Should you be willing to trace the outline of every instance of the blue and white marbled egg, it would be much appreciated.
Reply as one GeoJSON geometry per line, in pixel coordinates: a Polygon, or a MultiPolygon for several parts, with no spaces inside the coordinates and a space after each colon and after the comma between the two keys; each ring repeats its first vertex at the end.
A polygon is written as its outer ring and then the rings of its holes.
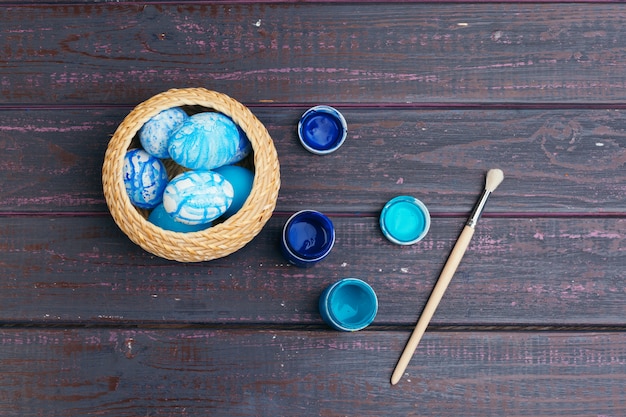
{"type": "Polygon", "coordinates": [[[210,170],[220,166],[232,164],[241,160],[250,152],[251,146],[247,137],[241,137],[242,132],[232,120],[224,114],[215,112],[205,112],[190,116],[173,135],[170,139],[168,150],[172,159],[179,164],[190,169],[210,170]]]}
{"type": "Polygon", "coordinates": [[[168,149],[169,139],[173,134],[183,123],[188,117],[184,110],[178,107],[174,107],[162,111],[156,115],[143,125],[139,132],[140,141],[143,147],[147,152],[156,157],[165,159],[170,157],[168,149]]]}
{"type": "Polygon", "coordinates": [[[163,195],[163,204],[167,213],[177,221],[190,225],[203,224],[210,222],[224,214],[233,201],[234,193],[232,185],[220,174],[210,171],[189,171],[175,177],[167,186],[163,195]]]}
{"type": "Polygon", "coordinates": [[[254,173],[248,169],[240,166],[232,165],[227,165],[215,169],[214,172],[218,173],[221,175],[233,186],[234,194],[233,202],[224,214],[225,217],[229,217],[233,215],[241,209],[248,197],[253,187],[254,173]]]}
{"type": "Polygon", "coordinates": [[[252,150],[252,146],[245,132],[237,124],[237,128],[239,132],[240,138],[237,154],[233,158],[230,164],[234,164],[241,161],[245,158],[250,154],[252,150]]]}
{"type": "Polygon", "coordinates": [[[160,204],[151,212],[147,220],[162,229],[177,232],[187,233],[192,232],[200,231],[205,229],[211,227],[212,223],[193,225],[185,224],[177,221],[168,214],[165,209],[163,204],[160,204]]]}
{"type": "Polygon", "coordinates": [[[163,193],[168,181],[168,177],[166,169],[161,160],[149,154],[145,151],[141,149],[133,149],[126,153],[123,166],[123,174],[124,184],[129,198],[133,204],[140,208],[150,209],[155,207],[162,202],[163,193]]]}

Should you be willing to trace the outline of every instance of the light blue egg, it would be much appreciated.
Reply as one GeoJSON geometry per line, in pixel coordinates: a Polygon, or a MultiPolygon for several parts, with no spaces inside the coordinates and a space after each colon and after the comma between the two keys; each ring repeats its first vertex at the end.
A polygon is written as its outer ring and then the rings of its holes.
{"type": "Polygon", "coordinates": [[[123,166],[123,174],[124,184],[129,198],[133,204],[140,208],[146,209],[150,209],[155,207],[161,203],[164,190],[167,184],[168,178],[166,169],[161,160],[149,154],[145,151],[141,149],[133,149],[126,153],[123,166]]]}
{"type": "Polygon", "coordinates": [[[170,139],[168,150],[172,159],[179,164],[190,169],[210,170],[220,166],[232,164],[239,161],[249,154],[251,147],[249,141],[246,137],[242,138],[238,126],[228,117],[221,113],[211,112],[203,112],[189,117],[173,135],[170,139]]]}
{"type": "Polygon", "coordinates": [[[238,130],[240,139],[237,152],[235,156],[231,160],[230,164],[234,164],[241,161],[249,155],[252,151],[252,146],[245,132],[237,125],[238,130]]]}
{"type": "Polygon", "coordinates": [[[232,203],[234,195],[233,186],[219,174],[211,171],[189,171],[175,177],[166,187],[163,196],[163,202],[165,211],[177,221],[191,225],[204,224],[212,221],[224,214],[232,203]]]}
{"type": "Polygon", "coordinates": [[[184,110],[178,107],[174,107],[162,111],[153,117],[143,125],[139,132],[140,141],[144,149],[150,154],[159,158],[169,158],[168,145],[169,139],[173,134],[183,123],[188,117],[184,110]]]}
{"type": "Polygon", "coordinates": [[[224,214],[225,217],[229,217],[235,214],[244,204],[252,189],[254,178],[254,173],[248,169],[239,166],[231,165],[227,165],[215,169],[214,172],[216,172],[223,176],[233,187],[234,191],[234,197],[231,205],[224,214]]]}
{"type": "Polygon", "coordinates": [[[166,211],[163,204],[160,204],[151,212],[148,218],[148,221],[161,228],[161,229],[184,233],[200,231],[210,227],[212,222],[206,224],[190,225],[179,222],[170,216],[166,211]]]}

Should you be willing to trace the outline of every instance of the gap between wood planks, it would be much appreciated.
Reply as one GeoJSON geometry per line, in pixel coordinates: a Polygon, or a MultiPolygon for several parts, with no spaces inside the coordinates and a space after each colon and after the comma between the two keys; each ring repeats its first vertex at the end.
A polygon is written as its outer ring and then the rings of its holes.
{"type": "MultiPolygon", "coordinates": [[[[305,3],[319,4],[328,3],[346,4],[357,3],[380,3],[380,0],[272,0],[229,0],[227,4],[282,4],[305,3]]],[[[31,6],[50,5],[61,6],[66,5],[70,6],[75,5],[92,4],[94,0],[79,0],[69,1],[65,0],[33,1],[28,1],[20,2],[0,0],[0,6],[14,7],[21,6],[31,6]]],[[[415,4],[441,3],[456,4],[498,4],[506,2],[506,0],[439,0],[434,2],[433,0],[387,0],[386,3],[415,4]]],[[[587,4],[591,3],[598,4],[609,4],[622,2],[624,0],[516,0],[515,3],[530,4],[587,4]]],[[[152,1],[142,1],[141,4],[146,5],[179,5],[181,1],[163,0],[154,0],[152,1]]],[[[140,1],[130,1],[116,1],[115,5],[136,5],[140,1]]],[[[198,4],[206,4],[206,1],[185,1],[184,3],[189,5],[198,4]]]]}
{"type": "MultiPolygon", "coordinates": [[[[0,328],[5,329],[119,329],[170,330],[221,330],[244,331],[265,331],[270,330],[293,331],[332,331],[324,324],[308,324],[250,323],[243,324],[233,323],[223,324],[203,323],[145,322],[139,323],[110,321],[112,322],[74,322],[70,321],[50,322],[11,322],[5,321],[0,323],[0,328]]],[[[620,325],[551,325],[525,324],[517,325],[513,324],[491,325],[444,325],[430,324],[427,330],[428,333],[439,333],[464,332],[468,333],[523,332],[535,333],[540,332],[586,332],[601,333],[626,331],[626,324],[620,325]]],[[[379,323],[371,325],[359,332],[409,332],[413,329],[413,325],[392,325],[379,323]]]]}
{"type": "MultiPolygon", "coordinates": [[[[390,102],[378,103],[330,102],[324,104],[346,110],[373,109],[418,110],[622,110],[626,109],[626,102],[617,101],[615,102],[596,102],[592,103],[584,102],[544,102],[540,103],[534,102],[468,102],[414,102],[406,103],[390,102]]],[[[123,109],[132,110],[138,103],[131,103],[55,104],[21,103],[19,104],[0,104],[0,111],[33,110],[74,110],[97,109],[123,109]]],[[[248,108],[279,108],[308,109],[313,104],[309,102],[302,103],[296,102],[241,102],[248,108]]]]}
{"type": "MultiPolygon", "coordinates": [[[[486,212],[480,217],[499,219],[505,218],[534,219],[538,218],[547,219],[617,219],[626,217],[626,212],[585,212],[567,213],[547,212],[543,213],[539,212],[486,212]]],[[[111,215],[108,211],[93,212],[51,211],[47,212],[37,211],[0,211],[0,218],[17,218],[21,217],[30,218],[55,218],[78,217],[107,217],[111,215]]],[[[379,217],[380,212],[326,212],[327,216],[341,218],[375,218],[379,217]]],[[[456,219],[454,218],[466,219],[470,212],[430,212],[431,218],[442,219],[456,219]]],[[[293,212],[281,211],[275,211],[272,217],[283,218],[287,218],[293,214],[293,212]]]]}

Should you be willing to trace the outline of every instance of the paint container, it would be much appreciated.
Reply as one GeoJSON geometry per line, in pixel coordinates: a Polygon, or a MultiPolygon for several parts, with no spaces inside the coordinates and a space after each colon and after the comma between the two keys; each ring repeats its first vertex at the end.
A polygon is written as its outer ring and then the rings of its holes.
{"type": "Polygon", "coordinates": [[[326,216],[318,211],[310,210],[302,210],[294,214],[288,219],[283,228],[281,242],[281,249],[284,256],[288,261],[297,266],[302,267],[308,267],[312,266],[326,257],[331,251],[334,245],[335,239],[335,230],[332,221],[326,216]]]}
{"type": "Polygon", "coordinates": [[[421,201],[414,197],[410,196],[397,196],[386,203],[380,215],[380,227],[385,237],[392,242],[399,245],[411,245],[423,239],[429,231],[430,225],[430,215],[428,209],[421,201]]]}
{"type": "Polygon", "coordinates": [[[345,278],[327,287],[323,292],[319,301],[319,311],[324,321],[335,330],[350,332],[361,330],[373,322],[378,310],[378,300],[374,291],[370,285],[360,279],[352,278],[345,278]]]}
{"type": "Polygon", "coordinates": [[[304,148],[313,153],[320,155],[328,154],[335,151],[342,145],[346,138],[347,134],[347,124],[345,119],[341,113],[332,107],[321,105],[308,109],[302,116],[298,124],[298,136],[304,148]]]}

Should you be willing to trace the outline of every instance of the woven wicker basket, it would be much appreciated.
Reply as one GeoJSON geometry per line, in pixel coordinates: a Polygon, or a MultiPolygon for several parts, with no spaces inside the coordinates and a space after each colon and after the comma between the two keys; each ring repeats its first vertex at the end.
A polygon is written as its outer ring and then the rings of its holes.
{"type": "Polygon", "coordinates": [[[118,127],[109,143],[105,156],[102,173],[104,195],[113,218],[122,231],[135,243],[147,251],[160,257],[181,262],[195,262],[206,261],[226,256],[240,249],[257,235],[271,216],[276,204],[280,182],[278,157],[272,140],[266,128],[245,106],[226,95],[202,88],[171,89],[154,96],[133,109],[118,127]],[[246,133],[252,145],[255,176],[251,192],[243,207],[235,214],[223,222],[199,232],[181,233],[164,230],[147,221],[147,213],[137,209],[132,205],[125,189],[122,172],[125,153],[132,145],[140,128],[151,118],[163,110],[178,106],[200,107],[206,110],[218,111],[232,118],[246,133]]]}

